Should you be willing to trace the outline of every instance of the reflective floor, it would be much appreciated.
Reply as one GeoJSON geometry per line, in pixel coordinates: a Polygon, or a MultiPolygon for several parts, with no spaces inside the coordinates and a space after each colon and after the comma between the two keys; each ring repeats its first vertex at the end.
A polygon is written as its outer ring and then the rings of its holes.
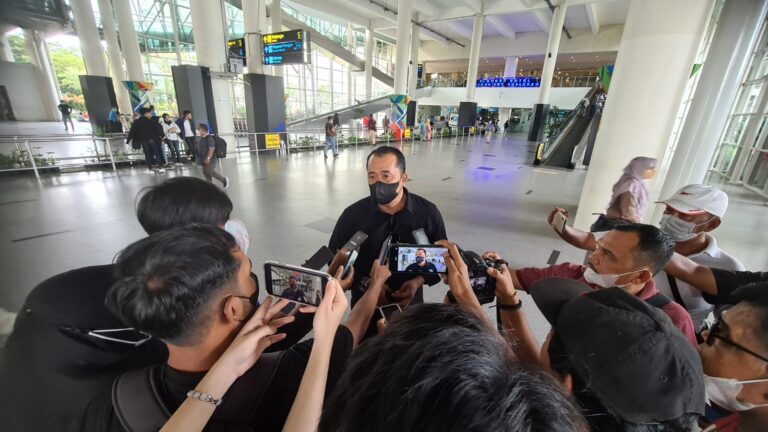
{"type": "MultiPolygon", "coordinates": [[[[497,250],[515,266],[544,266],[548,263],[583,260],[584,254],[560,241],[546,224],[546,215],[556,205],[575,211],[586,172],[530,167],[533,149],[522,136],[497,136],[489,145],[482,139],[447,139],[403,145],[410,177],[409,190],[436,203],[444,217],[449,238],[474,251],[497,250]]],[[[44,177],[39,181],[31,177],[0,178],[0,244],[0,273],[4,275],[0,297],[0,308],[15,312],[20,308],[27,293],[38,283],[55,274],[78,267],[108,263],[121,248],[145,235],[134,215],[135,194],[142,188],[174,175],[202,175],[197,167],[190,166],[150,176],[135,170],[87,172],[44,177]]],[[[222,169],[233,182],[228,192],[235,205],[234,215],[246,221],[252,241],[249,253],[258,269],[266,259],[298,264],[327,242],[336,220],[345,207],[368,194],[364,162],[371,147],[343,149],[340,158],[324,160],[320,151],[279,156],[246,154],[224,160],[222,169]]],[[[741,259],[749,269],[768,270],[768,232],[763,227],[768,211],[763,198],[730,185],[731,206],[722,226],[715,232],[719,245],[741,259]]],[[[548,328],[530,301],[523,300],[536,334],[542,339],[548,328]]],[[[425,290],[426,301],[441,301],[447,288],[441,284],[425,290]]],[[[0,325],[4,316],[0,309],[0,325]]]]}

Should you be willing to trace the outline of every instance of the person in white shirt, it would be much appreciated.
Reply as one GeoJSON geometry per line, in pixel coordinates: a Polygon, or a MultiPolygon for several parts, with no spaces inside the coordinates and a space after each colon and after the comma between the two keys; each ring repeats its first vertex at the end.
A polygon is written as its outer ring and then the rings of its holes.
{"type": "Polygon", "coordinates": [[[190,110],[185,110],[180,118],[175,122],[179,129],[178,135],[184,140],[186,147],[185,152],[189,160],[195,161],[196,150],[195,143],[195,131],[196,127],[190,110]]]}
{"type": "Polygon", "coordinates": [[[167,145],[171,154],[171,157],[175,162],[174,166],[179,167],[183,166],[180,155],[179,148],[179,138],[178,134],[180,131],[177,125],[170,118],[168,113],[163,114],[161,123],[164,133],[164,140],[167,145]]]}
{"type": "MultiPolygon", "coordinates": [[[[700,265],[732,271],[742,271],[746,268],[738,259],[719,248],[715,239],[710,233],[720,225],[728,205],[728,197],[726,193],[714,187],[697,184],[692,184],[681,188],[671,198],[657,202],[666,206],[659,228],[675,241],[675,252],[688,258],[700,265]]],[[[699,329],[706,318],[714,309],[714,305],[706,302],[700,290],[678,279],[669,277],[665,272],[661,271],[654,276],[654,283],[659,291],[682,306],[690,313],[695,330],[699,329]]],[[[587,233],[566,225],[561,233],[555,228],[559,236],[572,245],[587,250],[595,250],[596,240],[605,233],[587,233]]],[[[555,213],[560,212],[567,216],[567,212],[561,208],[556,208],[550,213],[548,221],[552,225],[555,213]]]]}

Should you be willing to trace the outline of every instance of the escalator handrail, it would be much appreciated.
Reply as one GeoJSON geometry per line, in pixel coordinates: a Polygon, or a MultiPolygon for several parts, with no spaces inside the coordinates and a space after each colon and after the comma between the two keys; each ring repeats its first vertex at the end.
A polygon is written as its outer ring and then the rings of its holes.
{"type": "MultiPolygon", "coordinates": [[[[544,149],[542,157],[542,161],[547,161],[557,148],[567,134],[568,131],[575,125],[576,121],[579,117],[579,110],[581,106],[581,102],[582,98],[577,105],[568,115],[563,123],[544,143],[544,149]]],[[[592,99],[596,97],[598,88],[597,84],[583,96],[591,101],[589,102],[595,103],[592,99]]]]}

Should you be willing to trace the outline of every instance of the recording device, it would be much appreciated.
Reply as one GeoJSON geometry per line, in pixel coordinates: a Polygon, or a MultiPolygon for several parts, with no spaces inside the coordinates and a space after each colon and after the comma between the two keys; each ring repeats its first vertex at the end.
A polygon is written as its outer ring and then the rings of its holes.
{"type": "Polygon", "coordinates": [[[390,253],[389,266],[392,273],[442,274],[448,273],[444,257],[447,252],[445,247],[434,245],[423,245],[395,244],[390,247],[390,253]]]}
{"type": "Polygon", "coordinates": [[[554,213],[551,226],[560,234],[562,234],[566,225],[567,217],[561,212],[559,211],[554,213]]]}
{"type": "MultiPolygon", "coordinates": [[[[489,268],[493,268],[500,270],[502,264],[508,264],[503,260],[486,259],[472,251],[464,251],[459,249],[462,258],[467,266],[470,285],[480,304],[492,303],[495,299],[496,280],[487,273],[489,268]]],[[[447,295],[451,303],[456,303],[455,299],[450,291],[447,295]]]]}
{"type": "Polygon", "coordinates": [[[385,240],[382,245],[378,258],[381,265],[384,265],[388,258],[391,242],[392,237],[390,234],[385,240]]]}
{"type": "Polygon", "coordinates": [[[353,267],[356,260],[358,256],[358,251],[354,248],[349,254],[346,264],[345,264],[342,272],[341,279],[345,279],[348,275],[351,268],[353,267]]]}
{"type": "Polygon", "coordinates": [[[325,288],[331,278],[329,274],[316,270],[269,261],[264,264],[266,285],[267,292],[271,295],[290,300],[294,302],[315,306],[319,305],[325,293],[325,288]]]}
{"type": "Polygon", "coordinates": [[[319,270],[333,259],[334,253],[326,246],[321,246],[315,254],[303,263],[302,267],[310,269],[319,270]]]}
{"type": "Polygon", "coordinates": [[[357,231],[348,241],[343,247],[346,251],[352,251],[358,249],[363,242],[368,238],[367,234],[361,231],[357,231]]]}
{"type": "Polygon", "coordinates": [[[403,312],[399,304],[390,304],[383,306],[379,307],[379,312],[386,322],[389,323],[393,314],[396,313],[403,312]]]}

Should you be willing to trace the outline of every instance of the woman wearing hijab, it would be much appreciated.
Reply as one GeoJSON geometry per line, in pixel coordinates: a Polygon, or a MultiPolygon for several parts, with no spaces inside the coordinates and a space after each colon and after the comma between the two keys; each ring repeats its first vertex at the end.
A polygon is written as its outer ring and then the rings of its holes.
{"type": "Polygon", "coordinates": [[[656,159],[647,157],[636,157],[624,168],[623,175],[613,187],[611,200],[605,214],[601,214],[591,228],[592,233],[611,230],[615,226],[624,224],[641,222],[648,205],[648,191],[645,181],[653,178],[656,174],[656,159]]]}

